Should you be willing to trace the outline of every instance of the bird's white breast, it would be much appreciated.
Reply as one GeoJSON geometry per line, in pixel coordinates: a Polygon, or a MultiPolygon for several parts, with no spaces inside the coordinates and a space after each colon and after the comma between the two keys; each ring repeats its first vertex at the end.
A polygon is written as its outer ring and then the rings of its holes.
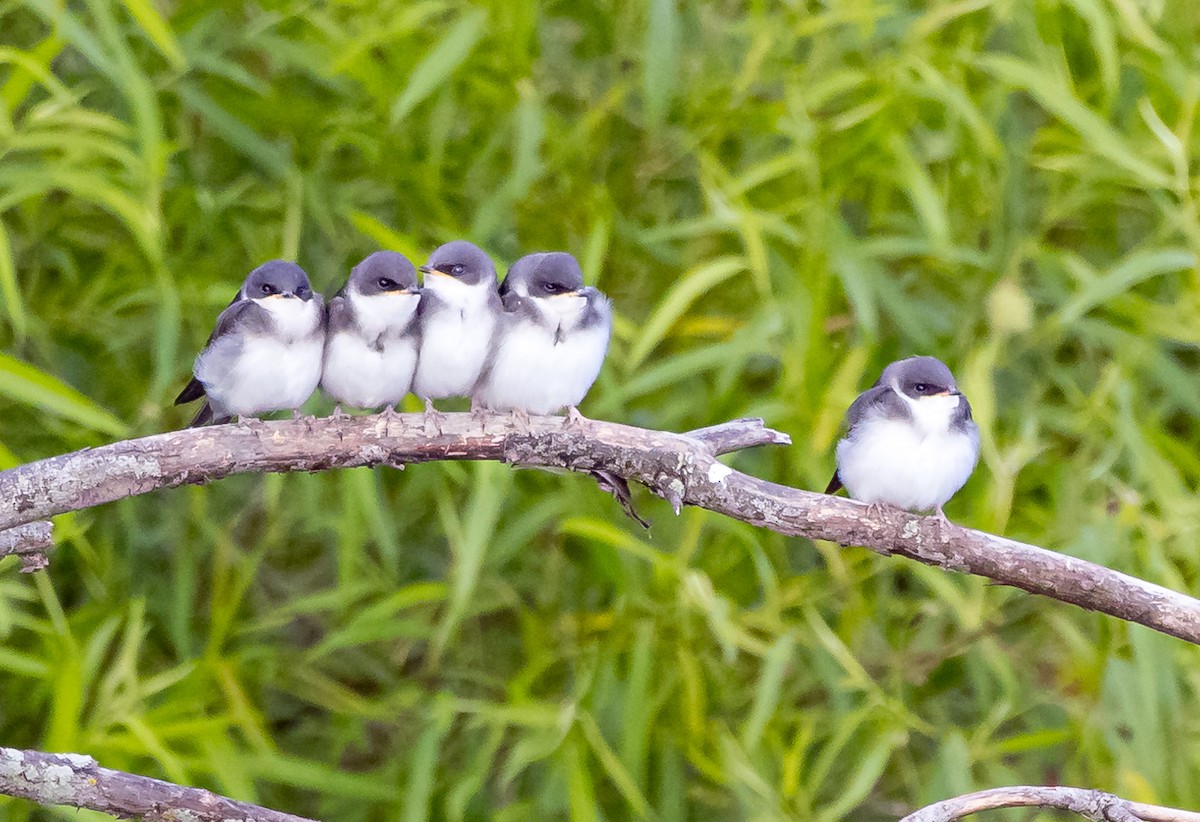
{"type": "Polygon", "coordinates": [[[320,379],[324,337],[320,332],[320,302],[290,298],[272,298],[258,301],[271,315],[275,329],[267,333],[247,334],[234,331],[217,339],[197,357],[195,375],[204,386],[216,416],[250,416],[276,410],[299,408],[315,391],[320,379]]]}
{"type": "Polygon", "coordinates": [[[902,395],[914,414],[911,420],[875,417],[862,420],[855,427],[851,436],[840,441],[837,448],[838,474],[851,497],[866,502],[884,502],[911,510],[930,510],[943,505],[965,484],[976,464],[979,446],[977,429],[970,422],[966,431],[950,429],[950,421],[961,399],[957,396],[935,397],[913,400],[902,395]]]}
{"type": "Polygon", "coordinates": [[[411,324],[420,295],[389,293],[366,297],[356,294],[352,299],[357,325],[330,333],[326,341],[321,385],[336,401],[360,408],[376,408],[397,403],[410,390],[417,360],[417,343],[415,338],[403,335],[411,324]]]}
{"type": "Polygon", "coordinates": [[[421,330],[421,345],[412,391],[422,398],[435,399],[454,396],[466,396],[471,392],[487,357],[496,325],[497,314],[490,300],[494,295],[493,285],[487,283],[471,286],[444,276],[432,275],[427,278],[425,287],[437,294],[444,304],[441,309],[424,316],[421,330]]]}
{"type": "Polygon", "coordinates": [[[498,338],[495,358],[485,380],[477,389],[476,396],[480,403],[491,409],[501,411],[518,409],[536,415],[550,414],[581,402],[599,374],[608,347],[610,328],[607,323],[600,323],[581,329],[576,327],[588,303],[583,297],[554,297],[532,300],[536,306],[548,302],[547,308],[563,320],[563,325],[546,326],[526,318],[514,319],[503,327],[498,338]]]}

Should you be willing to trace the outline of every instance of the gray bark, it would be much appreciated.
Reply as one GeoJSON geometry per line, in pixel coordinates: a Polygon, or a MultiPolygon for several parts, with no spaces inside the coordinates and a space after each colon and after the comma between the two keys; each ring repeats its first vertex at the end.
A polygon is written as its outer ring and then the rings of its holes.
{"type": "Polygon", "coordinates": [[[9,555],[15,555],[21,558],[21,571],[28,573],[48,567],[48,553],[53,547],[52,530],[54,525],[47,521],[37,521],[0,531],[0,558],[9,555]]]}
{"type": "Polygon", "coordinates": [[[986,790],[949,799],[919,810],[903,818],[900,822],[952,822],[982,811],[1005,808],[1026,807],[1052,808],[1068,811],[1095,822],[1200,822],[1200,813],[1128,801],[1112,794],[1096,790],[1070,787],[1013,786],[986,790]]]}
{"type": "Polygon", "coordinates": [[[866,547],[880,553],[967,573],[1143,625],[1200,645],[1200,600],[1089,562],[1012,540],[895,510],[874,515],[861,503],[764,481],[723,466],[714,455],[756,445],[788,442],[787,436],[764,427],[760,420],[741,420],[683,435],[597,421],[571,427],[557,417],[533,418],[518,431],[504,415],[487,415],[482,421],[464,413],[444,415],[441,434],[427,436],[422,414],[254,422],[170,432],[59,456],[0,472],[0,530],[167,487],[212,481],[235,473],[309,471],[358,466],[392,466],[442,460],[497,460],[513,464],[564,468],[597,476],[612,475],[643,484],[670,502],[676,511],[685,503],[784,534],[866,547]]]}
{"type": "Polygon", "coordinates": [[[308,819],[229,799],[207,791],[100,767],[92,757],[78,754],[54,754],[0,747],[0,793],[31,800],[43,805],[64,805],[100,811],[122,819],[138,818],[156,822],[251,822],[313,822],[308,819]]]}

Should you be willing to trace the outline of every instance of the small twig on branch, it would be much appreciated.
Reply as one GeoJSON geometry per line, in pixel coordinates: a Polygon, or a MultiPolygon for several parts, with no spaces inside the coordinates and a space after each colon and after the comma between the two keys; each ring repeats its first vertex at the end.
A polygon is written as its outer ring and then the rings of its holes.
{"type": "Polygon", "coordinates": [[[254,422],[171,432],[62,455],[0,472],[0,530],[166,487],[207,482],[237,473],[307,471],[343,467],[397,465],[444,460],[491,460],[591,473],[604,472],[645,485],[672,504],[696,506],[784,534],[867,548],[966,573],[1137,623],[1200,645],[1200,600],[1086,561],[975,530],[942,525],[937,519],[893,511],[874,516],[861,503],[764,481],[731,469],[715,460],[715,454],[789,440],[758,421],[740,420],[685,435],[591,420],[581,427],[564,427],[562,418],[531,418],[527,431],[515,431],[505,415],[490,415],[481,422],[462,412],[446,415],[440,436],[426,436],[421,414],[254,422]]]}
{"type": "Polygon", "coordinates": [[[53,524],[48,521],[34,521],[0,531],[0,558],[11,554],[20,557],[22,572],[27,573],[43,569],[49,565],[48,553],[54,546],[52,535],[53,524]]]}
{"type": "Polygon", "coordinates": [[[942,801],[919,810],[903,818],[900,822],[953,822],[979,812],[1001,808],[1032,807],[1052,808],[1072,812],[1095,822],[1200,822],[1200,813],[1134,802],[1097,790],[1067,787],[1014,786],[981,791],[942,801]]]}
{"type": "Polygon", "coordinates": [[[185,819],[197,822],[245,822],[313,822],[305,818],[226,798],[208,791],[100,767],[92,757],[78,754],[54,754],[0,747],[0,794],[27,799],[43,805],[65,805],[103,812],[121,819],[139,818],[155,822],[178,822],[185,819]]]}

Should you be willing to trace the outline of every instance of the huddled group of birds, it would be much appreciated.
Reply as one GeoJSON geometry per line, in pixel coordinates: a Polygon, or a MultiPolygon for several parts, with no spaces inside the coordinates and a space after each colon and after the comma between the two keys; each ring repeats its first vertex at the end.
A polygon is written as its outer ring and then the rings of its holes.
{"type": "MultiPolygon", "coordinates": [[[[419,272],[402,253],[379,250],[360,262],[328,305],[313,290],[306,272],[294,263],[275,259],[251,271],[232,303],[219,315],[214,331],[195,361],[193,377],[175,403],[206,399],[192,426],[301,407],[320,386],[336,403],[335,415],[343,405],[395,414],[394,407],[410,391],[425,402],[426,425],[441,430],[434,399],[470,397],[472,412],[508,412],[518,427],[527,426],[529,415],[548,415],[567,409],[567,424],[583,422],[577,408],[599,374],[608,347],[612,324],[611,301],[594,287],[585,286],[579,262],[568,252],[541,252],[518,258],[500,283],[491,257],[470,242],[458,239],[438,247],[419,272]]],[[[979,433],[967,401],[948,367],[935,357],[917,356],[890,363],[875,384],[856,398],[846,414],[847,432],[836,447],[837,467],[825,493],[845,488],[852,498],[873,505],[935,512],[944,523],[943,505],[966,483],[979,457],[979,433]]]]}
{"type": "Polygon", "coordinates": [[[458,240],[439,246],[420,269],[424,281],[418,286],[416,267],[397,251],[377,251],[360,262],[327,307],[298,264],[277,259],[250,272],[232,303],[219,315],[214,331],[194,364],[194,377],[176,399],[176,405],[205,398],[192,426],[301,407],[320,386],[337,404],[336,415],[343,405],[395,414],[394,406],[410,391],[425,401],[426,418],[437,427],[440,416],[432,401],[452,397],[470,397],[473,411],[509,412],[523,426],[531,415],[553,414],[566,407],[570,422],[581,420],[577,407],[599,374],[611,334],[611,303],[597,288],[585,286],[579,262],[567,252],[536,252],[515,261],[500,284],[492,258],[470,242],[458,240]]]}

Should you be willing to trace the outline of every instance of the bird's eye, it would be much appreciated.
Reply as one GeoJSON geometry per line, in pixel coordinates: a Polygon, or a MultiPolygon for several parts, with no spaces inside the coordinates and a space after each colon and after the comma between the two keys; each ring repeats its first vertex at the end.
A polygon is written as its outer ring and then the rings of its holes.
{"type": "Polygon", "coordinates": [[[465,266],[460,264],[452,266],[451,273],[454,276],[461,276],[465,271],[465,266]]]}
{"type": "Polygon", "coordinates": [[[931,386],[925,383],[917,383],[914,387],[915,391],[920,394],[929,393],[931,386]]]}
{"type": "Polygon", "coordinates": [[[389,278],[385,277],[380,277],[377,282],[378,285],[381,290],[388,290],[395,287],[395,282],[389,278]]]}
{"type": "Polygon", "coordinates": [[[276,290],[269,284],[264,283],[261,287],[262,293],[267,295],[271,294],[276,290]]]}
{"type": "Polygon", "coordinates": [[[553,294],[557,293],[561,290],[561,286],[558,283],[548,282],[543,285],[544,290],[548,293],[553,294]]]}

